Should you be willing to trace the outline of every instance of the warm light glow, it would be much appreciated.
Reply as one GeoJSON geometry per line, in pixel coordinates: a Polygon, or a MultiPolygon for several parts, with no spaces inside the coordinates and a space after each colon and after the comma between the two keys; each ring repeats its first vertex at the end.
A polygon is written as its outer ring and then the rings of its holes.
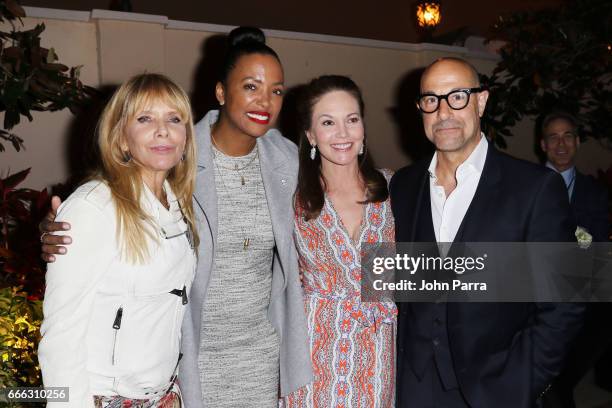
{"type": "Polygon", "coordinates": [[[417,22],[420,27],[429,28],[434,28],[440,23],[441,19],[441,10],[439,2],[435,1],[422,1],[417,4],[417,22]]]}

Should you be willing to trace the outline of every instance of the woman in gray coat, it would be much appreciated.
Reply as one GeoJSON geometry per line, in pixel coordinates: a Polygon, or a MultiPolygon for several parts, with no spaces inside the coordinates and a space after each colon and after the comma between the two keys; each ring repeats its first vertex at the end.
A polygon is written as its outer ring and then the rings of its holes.
{"type": "Polygon", "coordinates": [[[278,404],[280,372],[280,393],[285,395],[308,381],[311,375],[305,316],[297,268],[297,259],[292,238],[293,219],[292,198],[296,184],[298,167],[296,146],[272,128],[281,110],[284,88],[283,72],[277,54],[265,44],[265,39],[260,30],[238,28],[229,35],[229,48],[215,93],[222,110],[209,112],[196,126],[199,153],[195,205],[203,216],[200,232],[204,244],[200,246],[198,270],[191,294],[192,306],[184,323],[183,351],[185,355],[181,370],[181,384],[188,407],[197,407],[200,392],[205,407],[272,407],[278,404]]]}

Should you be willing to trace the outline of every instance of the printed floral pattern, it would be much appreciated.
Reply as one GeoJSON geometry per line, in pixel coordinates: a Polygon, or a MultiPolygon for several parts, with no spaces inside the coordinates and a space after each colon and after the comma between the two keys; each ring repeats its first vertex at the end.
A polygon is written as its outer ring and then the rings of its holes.
{"type": "Polygon", "coordinates": [[[305,307],[308,318],[311,354],[315,377],[314,382],[285,398],[283,402],[286,407],[311,407],[332,408],[367,407],[386,408],[394,406],[396,307],[393,302],[361,303],[361,277],[360,252],[362,243],[394,242],[394,222],[391,212],[389,201],[367,204],[365,210],[358,242],[352,242],[330,200],[326,198],[323,209],[317,219],[305,221],[303,212],[298,208],[295,218],[296,227],[295,238],[298,250],[300,271],[302,275],[305,295],[305,307]]]}

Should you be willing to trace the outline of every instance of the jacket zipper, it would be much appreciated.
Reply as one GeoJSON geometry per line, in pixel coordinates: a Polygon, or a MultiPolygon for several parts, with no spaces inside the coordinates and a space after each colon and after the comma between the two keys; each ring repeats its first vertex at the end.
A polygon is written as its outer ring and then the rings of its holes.
{"type": "Polygon", "coordinates": [[[185,286],[184,284],[183,289],[174,289],[168,293],[181,297],[182,301],[183,306],[184,305],[188,304],[188,299],[186,289],[186,284],[185,286]]]}
{"type": "Polygon", "coordinates": [[[123,309],[122,306],[117,310],[116,315],[113,323],[114,335],[113,341],[112,358],[112,365],[115,365],[115,356],[117,337],[118,331],[119,331],[121,327],[121,322],[123,313],[123,309]]]}
{"type": "Polygon", "coordinates": [[[170,379],[170,385],[166,393],[167,394],[171,391],[177,378],[177,373],[180,361],[182,359],[183,355],[182,353],[179,353],[179,356],[177,362],[173,371],[173,374],[170,379]]]}

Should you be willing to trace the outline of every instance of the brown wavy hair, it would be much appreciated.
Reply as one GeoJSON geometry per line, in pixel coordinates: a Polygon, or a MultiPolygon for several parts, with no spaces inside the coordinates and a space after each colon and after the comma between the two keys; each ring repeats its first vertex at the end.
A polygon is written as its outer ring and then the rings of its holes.
{"type": "MultiPolygon", "coordinates": [[[[325,75],[314,79],[304,88],[298,103],[298,111],[300,131],[299,154],[299,169],[295,205],[300,207],[304,214],[306,220],[317,218],[322,210],[324,204],[325,180],[321,171],[321,160],[319,153],[313,161],[310,157],[311,146],[306,135],[312,124],[312,115],[315,104],[327,93],[335,91],[345,91],[354,97],[358,103],[361,117],[364,115],[364,104],[362,94],[358,86],[349,77],[337,75],[325,75]]],[[[359,173],[364,182],[366,190],[366,199],[361,204],[385,201],[389,196],[387,182],[383,174],[375,168],[367,148],[366,138],[364,134],[364,151],[359,160],[359,173]]]]}
{"type": "Polygon", "coordinates": [[[177,198],[188,226],[192,231],[196,248],[199,242],[192,203],[196,168],[196,147],[190,103],[187,95],[183,89],[169,78],[161,74],[145,73],[133,77],[119,87],[106,106],[99,121],[97,130],[102,166],[95,178],[103,180],[110,189],[117,210],[117,238],[121,245],[122,255],[125,259],[134,263],[144,263],[149,257],[146,237],[156,240],[156,236],[151,232],[153,225],[151,219],[140,206],[140,199],[143,188],[140,165],[134,160],[126,161],[121,146],[125,138],[125,131],[128,123],[141,111],[156,101],[161,101],[176,110],[186,128],[186,142],[183,160],[170,170],[167,180],[177,198]]]}

